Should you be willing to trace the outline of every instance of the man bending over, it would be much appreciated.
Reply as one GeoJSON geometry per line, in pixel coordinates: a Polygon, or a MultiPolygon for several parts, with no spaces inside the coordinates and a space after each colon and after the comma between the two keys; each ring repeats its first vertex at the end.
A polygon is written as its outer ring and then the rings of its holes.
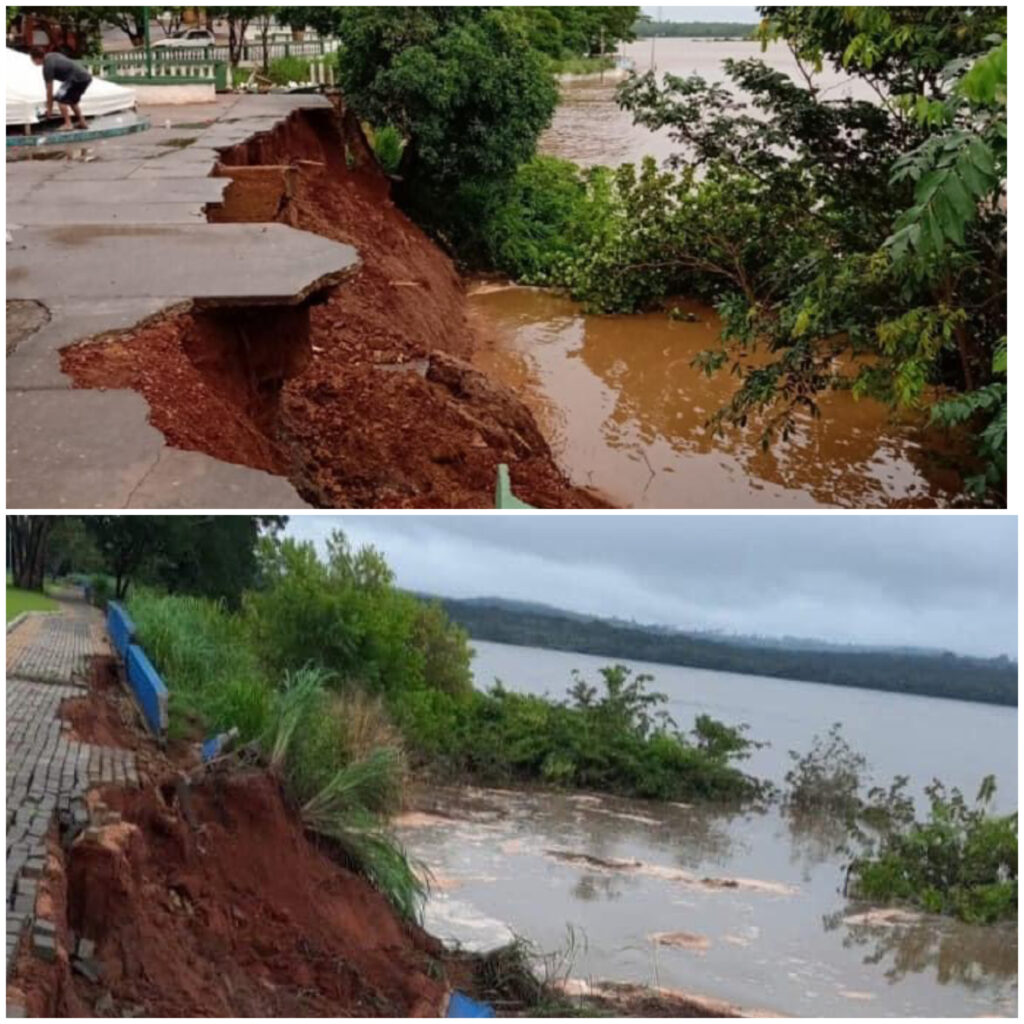
{"type": "Polygon", "coordinates": [[[30,53],[33,63],[42,67],[44,81],[46,85],[46,116],[51,117],[54,101],[53,83],[55,79],[62,83],[56,97],[64,122],[61,130],[70,130],[72,126],[70,112],[74,113],[78,127],[84,129],[88,127],[80,108],[80,100],[93,79],[91,74],[85,67],[56,51],[47,52],[41,47],[33,47],[30,53]]]}

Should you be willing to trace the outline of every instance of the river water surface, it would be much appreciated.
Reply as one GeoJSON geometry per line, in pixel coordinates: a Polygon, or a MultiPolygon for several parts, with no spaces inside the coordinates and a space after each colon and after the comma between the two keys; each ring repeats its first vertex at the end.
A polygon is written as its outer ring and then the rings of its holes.
{"type": "MultiPolygon", "coordinates": [[[[838,838],[819,822],[795,826],[775,809],[756,814],[573,794],[529,793],[452,787],[423,791],[418,803],[428,811],[405,816],[400,832],[405,844],[435,872],[435,887],[428,909],[428,926],[437,934],[483,949],[519,933],[547,952],[566,947],[570,928],[575,952],[563,972],[582,980],[607,979],[659,985],[724,1000],[747,1009],[787,1014],[835,1016],[936,1016],[1015,1015],[1017,1003],[1017,933],[1015,925],[982,928],[932,916],[878,914],[841,897],[844,857],[835,851],[838,838]]],[[[997,775],[999,810],[1017,808],[1016,709],[634,662],[632,668],[654,674],[656,688],[670,695],[669,711],[683,729],[702,711],[731,724],[748,723],[752,738],[771,741],[747,763],[751,773],[781,782],[789,762],[787,749],[804,750],[835,721],[843,722],[845,735],[870,761],[873,781],[888,782],[897,773],[908,774],[916,795],[935,775],[972,797],[985,773],[997,775]]],[[[475,677],[482,687],[499,677],[511,689],[561,696],[575,667],[592,679],[607,659],[476,641],[475,677]]]]}
{"type": "MultiPolygon", "coordinates": [[[[738,381],[723,370],[710,379],[690,364],[699,351],[717,347],[720,325],[715,311],[691,302],[677,304],[697,318],[696,324],[671,320],[663,313],[626,317],[588,316],[567,299],[538,289],[477,287],[471,297],[482,343],[475,359],[482,368],[519,392],[533,409],[561,467],[577,485],[593,487],[618,506],[670,508],[760,507],[945,507],[963,492],[946,436],[926,429],[920,417],[891,418],[885,406],[844,393],[823,397],[820,420],[804,416],[794,438],[763,451],[759,426],[715,436],[705,425],[734,392],[738,381]]],[[[592,77],[564,83],[554,122],[542,140],[542,150],[584,164],[616,165],[650,155],[661,161],[679,149],[664,132],[653,133],[638,125],[614,103],[617,81],[592,77]]],[[[724,80],[723,59],[757,57],[800,80],[797,62],[783,45],[773,45],[763,56],[756,42],[657,39],[653,52],[658,71],[724,80]]],[[[824,96],[876,99],[868,86],[827,69],[818,79],[824,96]]],[[[650,65],[652,49],[650,41],[624,47],[641,72],[650,65]]]]}

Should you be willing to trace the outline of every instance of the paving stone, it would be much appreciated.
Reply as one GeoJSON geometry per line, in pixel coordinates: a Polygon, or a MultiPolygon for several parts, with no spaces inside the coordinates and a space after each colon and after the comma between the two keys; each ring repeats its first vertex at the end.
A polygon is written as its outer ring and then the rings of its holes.
{"type": "Polygon", "coordinates": [[[33,936],[33,941],[32,946],[35,953],[44,959],[51,962],[56,960],[57,952],[57,943],[55,937],[47,934],[35,933],[33,936]]]}
{"type": "MultiPolygon", "coordinates": [[[[109,652],[98,613],[84,605],[82,615],[29,615],[7,634],[6,722],[8,911],[7,920],[8,978],[13,968],[18,940],[33,920],[39,881],[46,872],[49,836],[59,816],[79,828],[89,820],[84,793],[102,781],[104,764],[108,775],[126,782],[138,776],[133,752],[84,743],[71,737],[58,715],[63,700],[83,695],[79,681],[85,677],[92,656],[109,652]]],[[[32,948],[47,961],[56,958],[56,929],[53,922],[40,919],[32,924],[32,948]]]]}

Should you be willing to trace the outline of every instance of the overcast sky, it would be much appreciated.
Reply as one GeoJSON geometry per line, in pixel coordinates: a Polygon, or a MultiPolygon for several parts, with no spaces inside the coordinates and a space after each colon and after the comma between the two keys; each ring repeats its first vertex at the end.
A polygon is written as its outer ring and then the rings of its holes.
{"type": "Polygon", "coordinates": [[[695,629],[775,636],[788,635],[847,642],[937,647],[977,655],[1017,654],[1017,547],[1015,519],[1008,516],[828,516],[494,516],[362,515],[291,518],[288,533],[321,544],[333,528],[341,527],[355,544],[371,543],[384,553],[404,588],[456,597],[493,596],[536,601],[577,611],[695,629]]]}
{"type": "Polygon", "coordinates": [[[761,20],[756,7],[730,6],[718,6],[712,5],[685,7],[679,6],[656,6],[646,5],[642,7],[643,13],[656,19],[660,16],[662,20],[682,22],[722,22],[757,23],[761,20]]]}

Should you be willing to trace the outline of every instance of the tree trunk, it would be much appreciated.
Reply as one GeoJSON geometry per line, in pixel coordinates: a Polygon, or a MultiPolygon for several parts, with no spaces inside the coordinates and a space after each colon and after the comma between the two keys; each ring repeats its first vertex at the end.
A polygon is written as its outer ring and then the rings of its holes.
{"type": "Polygon", "coordinates": [[[28,590],[42,591],[48,537],[53,523],[53,517],[35,515],[8,516],[9,548],[13,582],[16,587],[28,590]]]}

